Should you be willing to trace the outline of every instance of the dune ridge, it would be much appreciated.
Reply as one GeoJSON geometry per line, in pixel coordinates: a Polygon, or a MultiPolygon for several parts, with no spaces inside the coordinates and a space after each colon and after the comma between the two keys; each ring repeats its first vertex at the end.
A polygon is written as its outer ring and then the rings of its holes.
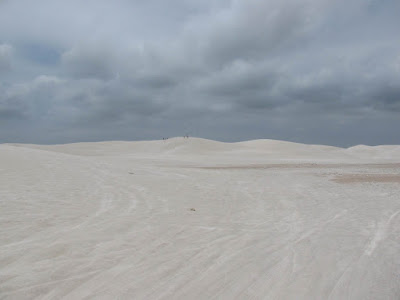
{"type": "Polygon", "coordinates": [[[77,143],[53,145],[13,144],[4,144],[12,146],[38,149],[69,154],[84,155],[90,156],[135,154],[152,154],[167,155],[184,154],[193,155],[226,153],[229,152],[234,153],[244,151],[249,151],[254,153],[265,154],[290,155],[294,158],[301,157],[309,157],[313,158],[317,155],[324,155],[331,158],[344,158],[348,157],[355,158],[359,157],[369,159],[391,159],[400,160],[400,145],[388,145],[372,146],[360,145],[344,148],[321,145],[311,145],[277,140],[263,139],[229,143],[193,137],[189,138],[176,137],[165,140],[139,141],[116,141],[77,143]]]}

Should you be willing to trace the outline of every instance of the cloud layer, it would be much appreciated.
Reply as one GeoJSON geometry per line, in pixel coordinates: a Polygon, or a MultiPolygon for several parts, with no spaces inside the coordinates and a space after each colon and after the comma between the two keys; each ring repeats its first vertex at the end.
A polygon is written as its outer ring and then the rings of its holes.
{"type": "Polygon", "coordinates": [[[188,134],[227,141],[261,138],[269,138],[346,146],[356,144],[400,144],[400,40],[397,33],[400,23],[396,15],[400,8],[399,1],[354,0],[350,1],[305,0],[301,1],[256,0],[206,1],[192,0],[154,1],[84,1],[16,0],[0,2],[0,142],[60,143],[78,141],[149,139],[188,134]]]}

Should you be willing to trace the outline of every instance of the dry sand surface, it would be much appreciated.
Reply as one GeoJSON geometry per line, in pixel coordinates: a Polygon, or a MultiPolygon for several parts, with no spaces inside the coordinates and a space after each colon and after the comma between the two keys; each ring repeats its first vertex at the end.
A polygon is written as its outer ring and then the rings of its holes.
{"type": "Polygon", "coordinates": [[[48,146],[17,144],[0,144],[0,299],[400,299],[400,146],[356,146],[349,149],[266,140],[235,143],[224,143],[194,138],[175,138],[164,141],[84,143],[48,146]]]}

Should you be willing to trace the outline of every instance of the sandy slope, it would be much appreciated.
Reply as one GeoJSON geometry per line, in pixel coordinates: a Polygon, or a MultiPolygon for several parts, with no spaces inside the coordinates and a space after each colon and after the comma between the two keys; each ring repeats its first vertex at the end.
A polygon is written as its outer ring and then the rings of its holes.
{"type": "Polygon", "coordinates": [[[0,145],[0,299],[301,299],[400,299],[400,146],[357,146],[348,149],[265,140],[228,144],[200,139],[175,138],[165,141],[84,143],[49,146],[27,145],[0,145]]]}

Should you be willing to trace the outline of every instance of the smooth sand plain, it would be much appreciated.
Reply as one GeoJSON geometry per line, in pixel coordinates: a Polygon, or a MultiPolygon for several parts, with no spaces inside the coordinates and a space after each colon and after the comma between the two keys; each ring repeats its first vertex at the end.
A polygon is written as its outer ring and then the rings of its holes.
{"type": "Polygon", "coordinates": [[[0,299],[400,299],[400,146],[358,146],[346,149],[324,146],[299,144],[269,140],[261,140],[236,143],[223,143],[195,138],[175,138],[164,141],[83,143],[47,146],[19,144],[0,144],[0,299]]]}

